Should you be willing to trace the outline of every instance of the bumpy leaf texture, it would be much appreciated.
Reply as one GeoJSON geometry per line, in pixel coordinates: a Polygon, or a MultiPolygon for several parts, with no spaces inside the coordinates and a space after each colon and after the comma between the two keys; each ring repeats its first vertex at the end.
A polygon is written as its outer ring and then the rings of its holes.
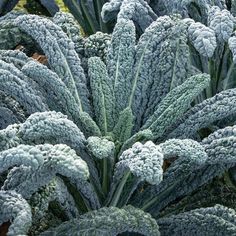
{"type": "Polygon", "coordinates": [[[67,222],[64,223],[57,228],[52,229],[39,235],[44,236],[48,236],[54,234],[61,236],[69,233],[69,235],[74,236],[78,234],[82,236],[89,235],[95,236],[102,235],[106,236],[113,235],[117,235],[124,232],[130,232],[139,233],[143,235],[152,236],[158,236],[160,235],[158,226],[156,222],[149,214],[131,206],[127,206],[121,209],[113,207],[107,208],[102,208],[97,211],[90,212],[82,216],[78,219],[67,222]]]}
{"type": "Polygon", "coordinates": [[[20,169],[15,168],[13,171],[9,172],[7,179],[4,184],[2,188],[5,189],[16,189],[20,193],[26,198],[28,198],[41,187],[47,184],[52,178],[56,174],[60,174],[72,179],[75,183],[78,179],[85,180],[87,179],[89,175],[88,168],[86,164],[81,158],[76,155],[75,151],[71,149],[66,145],[60,144],[54,146],[47,144],[43,145],[35,146],[20,145],[15,148],[9,149],[5,151],[1,152],[1,162],[5,162],[0,171],[2,172],[6,170],[11,167],[17,166],[22,167],[27,167],[27,177],[24,172],[22,172],[23,176],[20,178],[15,178],[14,174],[20,169]]]}
{"type": "Polygon", "coordinates": [[[0,209],[1,207],[0,224],[1,224],[8,221],[8,220],[12,221],[10,226],[8,230],[8,234],[6,234],[10,236],[19,235],[27,235],[27,233],[31,225],[32,219],[32,215],[30,206],[25,199],[22,198],[22,196],[14,191],[0,191],[0,209]]]}
{"type": "MultiPolygon", "coordinates": [[[[78,217],[42,234],[51,236],[53,229],[58,236],[66,234],[75,235],[113,235],[130,232],[148,235],[159,235],[158,223],[138,207],[148,211],[157,219],[169,204],[175,202],[228,171],[232,174],[230,178],[234,179],[235,155],[235,126],[216,131],[201,142],[196,141],[204,128],[235,115],[235,89],[229,89],[207,99],[200,99],[205,89],[209,92],[210,76],[199,69],[197,61],[193,56],[193,52],[204,62],[212,62],[221,50],[220,45],[229,42],[229,48],[234,53],[233,18],[223,6],[211,7],[210,1],[194,1],[206,14],[209,10],[209,18],[197,23],[190,19],[182,19],[178,15],[157,17],[144,0],[132,1],[123,1],[111,1],[106,4],[108,16],[120,10],[111,40],[105,35],[96,34],[87,39],[82,39],[77,25],[70,14],[57,13],[52,20],[33,15],[9,15],[0,21],[4,27],[0,34],[6,40],[15,29],[11,47],[20,42],[25,34],[34,39],[48,58],[47,66],[38,63],[18,51],[0,51],[0,72],[2,76],[0,94],[0,111],[4,112],[1,126],[6,129],[0,130],[0,154],[1,188],[5,190],[16,190],[32,204],[34,225],[50,212],[50,203],[56,201],[67,219],[78,217]],[[145,15],[144,20],[140,22],[140,15],[145,15]],[[144,34],[137,36],[137,29],[144,34]],[[87,66],[85,73],[81,65],[87,66]],[[137,207],[125,206],[131,203],[137,207]],[[78,56],[82,56],[82,65],[78,56]],[[5,128],[10,123],[16,123],[5,128]],[[190,137],[196,140],[185,139],[190,137]]],[[[217,206],[210,209],[200,209],[178,215],[168,216],[158,220],[163,234],[194,232],[199,222],[204,222],[206,227],[201,229],[212,234],[212,228],[208,228],[209,222],[217,223],[225,221],[223,225],[218,225],[220,233],[224,226],[229,230],[228,209],[217,206]],[[188,227],[185,232],[179,219],[183,219],[188,227]]],[[[186,16],[194,10],[192,1],[172,2],[172,10],[185,10],[186,16]]],[[[168,9],[170,1],[166,1],[164,10],[168,9]]]]}
{"type": "Polygon", "coordinates": [[[235,235],[236,229],[236,222],[235,211],[226,207],[220,205],[216,205],[216,206],[208,208],[202,208],[164,218],[158,220],[159,225],[160,227],[160,231],[162,235],[186,235],[186,236],[191,234],[196,235],[208,235],[212,236],[216,235],[235,235]]]}
{"type": "Polygon", "coordinates": [[[154,20],[156,20],[157,16],[145,0],[112,0],[112,1],[105,3],[103,6],[101,14],[104,21],[105,22],[111,21],[117,17],[117,22],[121,19],[129,19],[135,22],[141,32],[145,30],[154,20]]]}
{"type": "Polygon", "coordinates": [[[50,67],[57,73],[66,85],[78,103],[81,110],[90,111],[90,108],[88,100],[88,93],[86,85],[86,79],[81,66],[80,65],[80,60],[78,56],[74,50],[74,45],[71,41],[62,30],[62,29],[54,24],[49,20],[41,18],[38,16],[28,15],[24,15],[16,18],[15,24],[23,31],[27,33],[36,40],[43,50],[48,59],[50,67]],[[47,50],[49,45],[50,45],[51,50],[47,50]]]}

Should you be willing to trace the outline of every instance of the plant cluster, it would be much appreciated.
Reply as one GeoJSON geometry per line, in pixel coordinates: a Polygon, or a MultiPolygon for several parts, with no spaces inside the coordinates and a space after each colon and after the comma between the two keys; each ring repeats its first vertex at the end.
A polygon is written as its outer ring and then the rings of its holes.
{"type": "Polygon", "coordinates": [[[101,14],[104,22],[116,21],[112,34],[97,32],[86,38],[81,35],[79,22],[69,13],[57,12],[53,17],[47,17],[12,11],[0,18],[0,225],[9,222],[8,235],[39,235],[43,236],[60,235],[98,235],[102,236],[123,235],[145,235],[150,236],[171,235],[236,235],[236,214],[235,210],[236,196],[236,99],[235,76],[236,48],[234,1],[215,0],[176,1],[112,0],[104,4],[101,14]],[[42,64],[31,57],[34,51],[46,56],[46,63],[42,64]],[[23,45],[23,50],[16,50],[18,45],[23,45]]]}

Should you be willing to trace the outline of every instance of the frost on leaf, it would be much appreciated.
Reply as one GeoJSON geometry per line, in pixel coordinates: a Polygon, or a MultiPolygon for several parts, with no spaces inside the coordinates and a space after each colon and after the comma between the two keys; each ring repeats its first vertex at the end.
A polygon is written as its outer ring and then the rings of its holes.
{"type": "Polygon", "coordinates": [[[22,198],[22,196],[14,191],[0,191],[0,207],[1,211],[0,218],[0,225],[5,222],[9,220],[11,221],[11,226],[9,227],[7,235],[9,236],[22,235],[27,235],[27,233],[31,225],[32,221],[32,217],[31,208],[30,206],[25,199],[22,198]]]}
{"type": "Polygon", "coordinates": [[[193,23],[190,25],[188,30],[189,34],[189,39],[190,41],[196,49],[202,56],[209,57],[209,58],[213,56],[215,50],[217,45],[216,40],[215,31],[206,26],[198,22],[197,23],[193,23]]]}
{"type": "Polygon", "coordinates": [[[88,213],[83,215],[77,219],[66,222],[62,224],[57,228],[53,228],[41,234],[40,236],[50,236],[54,233],[64,235],[68,234],[71,235],[100,235],[107,236],[116,235],[120,234],[124,232],[130,232],[137,233],[148,236],[160,236],[159,228],[155,220],[148,214],[139,209],[135,208],[131,206],[126,206],[121,209],[114,207],[105,207],[100,209],[96,211],[92,211],[88,213]]]}
{"type": "Polygon", "coordinates": [[[215,6],[214,6],[209,10],[208,15],[208,23],[209,27],[215,31],[216,36],[220,42],[227,42],[233,32],[234,28],[234,21],[235,21],[233,17],[227,9],[221,11],[219,7],[215,6]]]}

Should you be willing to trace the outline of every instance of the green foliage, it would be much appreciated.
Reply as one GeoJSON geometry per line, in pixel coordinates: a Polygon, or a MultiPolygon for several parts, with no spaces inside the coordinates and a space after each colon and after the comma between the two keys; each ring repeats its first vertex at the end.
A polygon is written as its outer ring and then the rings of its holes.
{"type": "Polygon", "coordinates": [[[83,32],[87,35],[93,34],[99,31],[106,33],[111,33],[114,27],[115,21],[107,23],[103,23],[101,16],[101,11],[104,4],[108,0],[81,0],[83,1],[78,0],[74,1],[75,0],[39,0],[41,1],[35,0],[20,0],[16,1],[10,1],[11,3],[9,5],[8,1],[3,1],[2,5],[0,5],[0,16],[5,14],[11,10],[15,7],[16,10],[24,10],[31,14],[43,15],[48,16],[53,16],[59,11],[72,13],[79,25],[83,28],[83,32]]]}
{"type": "MultiPolygon", "coordinates": [[[[22,213],[22,205],[27,211],[26,228],[13,221],[14,234],[51,235],[53,231],[57,235],[88,235],[112,235],[134,233],[147,235],[194,234],[194,232],[214,235],[215,226],[220,233],[227,232],[230,236],[235,231],[236,223],[234,210],[220,205],[210,205],[203,201],[196,207],[189,207],[193,202],[187,197],[224,175],[231,191],[235,191],[236,141],[235,126],[219,129],[218,124],[226,119],[235,120],[234,98],[235,89],[229,89],[216,94],[218,88],[214,75],[228,70],[227,61],[232,59],[227,42],[234,54],[234,39],[231,34],[232,28],[231,15],[226,11],[222,12],[217,8],[205,8],[212,10],[208,25],[175,15],[159,17],[149,26],[149,21],[155,16],[147,2],[142,0],[129,2],[124,0],[115,10],[121,9],[111,39],[105,34],[96,34],[86,39],[81,38],[79,26],[70,14],[57,13],[53,19],[30,15],[12,13],[0,19],[3,29],[0,33],[5,37],[0,46],[4,51],[0,51],[0,105],[2,120],[0,134],[0,169],[1,175],[0,208],[4,210],[0,214],[0,222],[18,218],[18,214],[22,213]],[[6,50],[22,40],[31,38],[30,45],[37,45],[49,62],[44,66],[21,52],[6,50]],[[13,190],[18,193],[13,196],[15,204],[1,199],[8,199],[13,190]],[[139,20],[139,13],[147,14],[143,25],[139,20]],[[220,59],[223,65],[217,73],[214,69],[220,59]],[[12,45],[3,45],[8,38],[13,38],[12,45]],[[227,29],[224,33],[218,26],[219,21],[227,29]],[[203,135],[203,128],[208,129],[209,135],[203,135]],[[209,61],[209,70],[204,64],[209,61]],[[231,56],[225,59],[226,52],[231,56]],[[138,34],[136,30],[137,24],[139,28],[138,34]],[[12,29],[17,33],[13,36],[12,29]],[[45,225],[45,218],[49,220],[45,225]]],[[[229,75],[226,83],[228,88],[231,80],[229,75]]],[[[179,10],[177,1],[174,9],[179,10]]]]}
{"type": "MultiPolygon", "coordinates": [[[[235,87],[235,45],[236,45],[234,33],[235,27],[235,1],[213,0],[196,0],[183,1],[176,0],[172,1],[160,0],[153,0],[149,1],[139,0],[135,1],[123,0],[112,0],[104,5],[102,12],[102,17],[105,22],[109,22],[109,20],[117,18],[117,21],[124,19],[130,19],[134,21],[136,28],[140,35],[144,34],[145,29],[151,25],[155,24],[154,22],[162,16],[177,14],[186,19],[179,23],[179,33],[182,33],[181,41],[177,37],[177,46],[172,49],[176,55],[175,64],[169,68],[174,68],[183,60],[178,53],[183,46],[183,42],[187,43],[191,47],[183,49],[186,53],[189,49],[191,64],[190,69],[195,73],[196,69],[204,73],[210,74],[212,83],[207,92],[197,99],[201,101],[206,98],[212,97],[216,93],[226,89],[235,87]]],[[[165,50],[162,46],[162,52],[166,54],[165,50]]],[[[168,69],[166,59],[164,63],[168,69]]],[[[158,91],[155,86],[153,90],[158,91]]],[[[174,45],[168,45],[169,48],[174,45]]],[[[187,62],[184,68],[187,68],[187,62]]],[[[151,100],[150,105],[154,103],[151,100]]]]}
{"type": "Polygon", "coordinates": [[[107,73],[105,64],[102,62],[100,58],[96,57],[93,57],[88,60],[88,64],[89,68],[88,73],[90,79],[90,83],[93,100],[93,104],[96,120],[97,123],[101,130],[103,135],[106,136],[108,132],[112,130],[114,124],[113,123],[113,109],[114,103],[112,93],[113,89],[112,88],[112,82],[109,77],[107,73]]]}
{"type": "Polygon", "coordinates": [[[58,235],[64,235],[69,233],[71,236],[80,234],[81,235],[90,235],[95,236],[102,235],[106,236],[113,235],[117,235],[123,232],[134,232],[149,236],[159,236],[160,234],[157,223],[151,217],[149,214],[142,212],[142,211],[131,206],[127,206],[122,209],[116,208],[117,207],[102,208],[96,211],[90,212],[80,217],[76,220],[69,221],[63,224],[57,228],[53,229],[41,234],[41,236],[48,236],[55,232],[57,236],[58,235]]]}
{"type": "Polygon", "coordinates": [[[187,212],[174,216],[164,218],[158,221],[162,235],[188,235],[192,234],[199,235],[208,235],[212,236],[217,234],[218,235],[235,235],[236,228],[235,227],[235,222],[236,218],[235,215],[235,211],[226,207],[220,205],[216,205],[213,207],[205,208],[201,208],[187,212]]]}
{"type": "Polygon", "coordinates": [[[11,219],[12,223],[8,230],[8,235],[10,236],[17,235],[26,235],[28,230],[29,229],[31,225],[32,215],[30,206],[25,199],[22,198],[22,196],[14,191],[0,191],[0,203],[1,209],[0,224],[1,224],[11,219]]]}
{"type": "Polygon", "coordinates": [[[89,0],[63,0],[63,1],[66,6],[74,16],[75,18],[79,23],[83,29],[86,35],[90,35],[96,33],[97,31],[101,31],[106,33],[110,33],[112,30],[114,26],[114,22],[107,23],[107,24],[102,21],[101,15],[101,11],[102,7],[107,0],[95,0],[97,1],[89,0]]]}

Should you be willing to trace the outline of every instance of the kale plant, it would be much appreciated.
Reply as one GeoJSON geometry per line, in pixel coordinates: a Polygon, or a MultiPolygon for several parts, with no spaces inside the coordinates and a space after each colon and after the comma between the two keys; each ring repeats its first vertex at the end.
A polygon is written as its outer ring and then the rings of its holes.
{"type": "Polygon", "coordinates": [[[0,19],[3,26],[0,47],[5,49],[0,51],[0,124],[3,129],[0,132],[0,208],[0,224],[10,221],[8,235],[111,235],[134,233],[151,236],[162,235],[236,235],[236,214],[233,208],[221,205],[225,202],[218,198],[214,203],[194,205],[188,198],[192,193],[196,199],[199,189],[206,189],[219,178],[224,178],[227,187],[231,189],[231,195],[235,195],[235,156],[236,126],[223,127],[218,124],[222,121],[229,120],[235,123],[236,88],[227,89],[207,98],[202,98],[202,92],[208,91],[212,84],[210,75],[201,72],[189,59],[191,55],[191,47],[188,42],[191,41],[195,50],[209,57],[214,53],[214,32],[206,34],[205,26],[190,19],[183,19],[177,15],[159,17],[147,27],[142,35],[137,39],[135,21],[120,16],[114,30],[106,53],[107,57],[93,56],[88,59],[88,73],[84,72],[79,56],[80,52],[80,40],[76,33],[77,27],[70,21],[61,24],[59,19],[48,19],[34,15],[19,15],[11,14],[0,19]],[[18,50],[5,50],[23,38],[29,39],[29,43],[40,48],[47,57],[48,65],[42,65],[18,50]],[[210,127],[211,135],[203,135],[203,130],[210,127]]]}
{"type": "MultiPolygon", "coordinates": [[[[189,25],[188,30],[188,38],[187,43],[189,47],[188,53],[190,62],[199,72],[211,74],[211,86],[198,98],[201,101],[206,98],[212,97],[216,93],[226,89],[236,87],[235,76],[236,76],[235,67],[235,47],[236,43],[235,30],[235,19],[236,5],[235,1],[215,0],[190,0],[186,1],[182,0],[153,0],[149,1],[149,5],[145,0],[112,0],[105,4],[102,10],[102,15],[104,22],[108,22],[117,18],[117,21],[122,18],[133,20],[135,23],[137,31],[141,35],[149,25],[162,15],[168,15],[170,16],[174,14],[181,15],[182,18],[185,18],[185,23],[189,25]]],[[[178,45],[177,50],[180,51],[182,46],[181,41],[174,41],[178,45]]],[[[179,30],[183,27],[180,22],[179,30]]]]}

